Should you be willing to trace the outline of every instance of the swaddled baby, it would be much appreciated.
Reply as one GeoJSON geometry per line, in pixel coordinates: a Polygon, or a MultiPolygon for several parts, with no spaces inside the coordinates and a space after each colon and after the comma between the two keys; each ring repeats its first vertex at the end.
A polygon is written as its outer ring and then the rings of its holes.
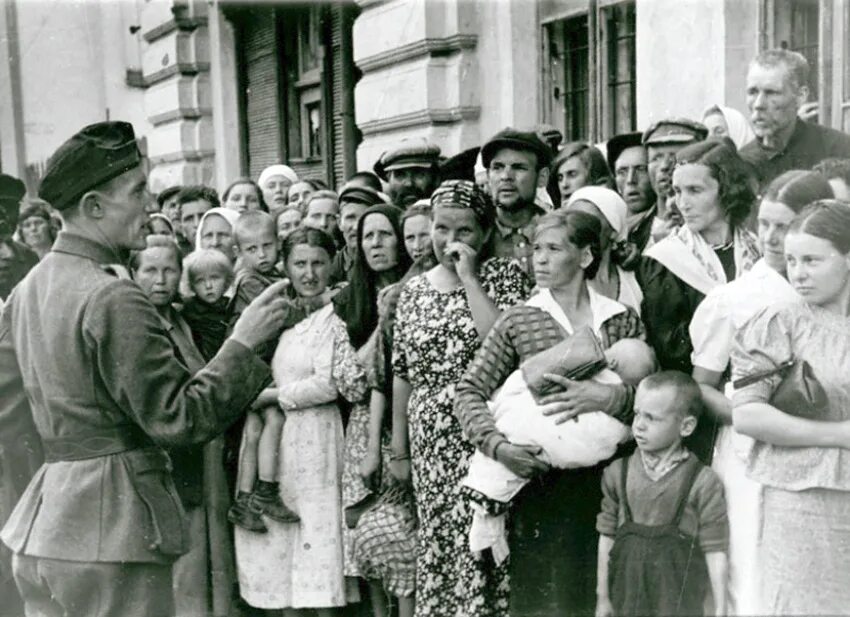
{"type": "MultiPolygon", "coordinates": [[[[527,382],[522,367],[510,375],[488,406],[494,415],[497,427],[511,443],[542,447],[540,457],[553,467],[562,469],[592,466],[613,456],[618,446],[632,437],[629,427],[601,411],[582,414],[568,422],[556,424],[554,417],[546,416],[527,382]]],[[[603,352],[606,366],[589,378],[600,383],[635,385],[658,368],[652,347],[637,339],[622,339],[603,352]]],[[[509,502],[528,481],[517,475],[506,466],[476,450],[470,460],[470,465],[463,486],[489,499],[503,504],[509,502]]],[[[476,499],[472,505],[474,513],[470,537],[470,548],[475,552],[491,547],[498,562],[507,556],[504,515],[487,514],[487,508],[476,499]]],[[[550,367],[539,372],[562,374],[561,365],[569,361],[569,357],[553,355],[550,367]]]]}

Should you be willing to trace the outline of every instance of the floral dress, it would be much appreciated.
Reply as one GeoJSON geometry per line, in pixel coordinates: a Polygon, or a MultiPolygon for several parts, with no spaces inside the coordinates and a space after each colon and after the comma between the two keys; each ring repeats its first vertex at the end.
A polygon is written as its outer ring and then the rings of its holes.
{"type": "MultiPolygon", "coordinates": [[[[453,409],[456,385],[480,345],[465,291],[460,287],[448,292],[437,291],[424,274],[410,280],[402,291],[397,308],[393,350],[393,374],[411,384],[412,389],[408,405],[408,418],[412,474],[419,524],[417,540],[416,616],[506,616],[508,586],[504,568],[497,569],[475,558],[469,549],[467,537],[472,515],[468,503],[459,497],[459,487],[474,448],[464,437],[453,409]]],[[[501,310],[523,301],[529,293],[529,279],[517,264],[508,260],[493,258],[481,264],[479,278],[486,293],[501,310]]]]}
{"type": "Polygon", "coordinates": [[[343,532],[341,486],[343,451],[343,427],[336,401],[339,393],[349,400],[362,400],[366,390],[365,374],[349,341],[344,323],[334,314],[332,305],[328,305],[283,333],[272,361],[273,374],[281,403],[285,405],[286,420],[281,438],[279,479],[282,499],[300,515],[300,522],[285,524],[265,518],[268,533],[259,534],[236,527],[235,534],[238,576],[242,596],[250,606],[267,609],[290,608],[319,608],[341,606],[346,603],[346,588],[343,570],[343,532]]]}

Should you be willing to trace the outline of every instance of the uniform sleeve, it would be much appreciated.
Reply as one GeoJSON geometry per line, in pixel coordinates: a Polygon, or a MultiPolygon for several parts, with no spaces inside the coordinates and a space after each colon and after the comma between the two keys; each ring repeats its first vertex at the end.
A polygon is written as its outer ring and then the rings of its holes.
{"type": "Polygon", "coordinates": [[[728,551],[729,529],[726,504],[723,486],[717,474],[710,468],[704,466],[694,484],[693,499],[699,522],[698,537],[703,552],[724,552],[728,551]]]}
{"type": "Polygon", "coordinates": [[[465,435],[471,443],[489,457],[494,458],[495,449],[501,443],[508,441],[504,435],[496,428],[495,418],[486,403],[513,370],[519,366],[519,358],[509,334],[510,311],[500,316],[489,331],[477,353],[468,366],[456,388],[455,411],[465,435]]]}
{"type": "Polygon", "coordinates": [[[366,374],[357,353],[351,344],[344,324],[340,320],[336,320],[333,327],[334,355],[332,374],[337,391],[348,401],[353,402],[363,400],[367,391],[367,381],[366,374]]]}
{"type": "Polygon", "coordinates": [[[188,445],[206,442],[221,432],[243,413],[270,380],[269,368],[252,351],[234,340],[227,340],[215,357],[202,369],[193,375],[175,358],[172,344],[154,307],[134,283],[124,280],[116,280],[93,295],[83,318],[83,335],[92,350],[94,366],[93,379],[100,381],[103,389],[123,411],[155,441],[164,446],[188,445]]]}
{"type": "MultiPolygon", "coordinates": [[[[772,370],[793,357],[790,332],[781,313],[771,306],[759,312],[741,327],[735,338],[731,354],[732,376],[734,380],[772,370]]],[[[732,400],[735,407],[754,402],[767,403],[781,381],[781,375],[775,374],[747,386],[735,389],[732,400]]]]}
{"type": "Polygon", "coordinates": [[[693,366],[720,373],[725,370],[728,364],[735,332],[729,308],[724,295],[720,293],[710,293],[698,306],[689,325],[689,332],[693,348],[691,359],[693,366]]]}
{"type": "Polygon", "coordinates": [[[500,311],[504,311],[509,308],[524,302],[529,296],[532,286],[528,275],[516,261],[504,259],[490,259],[482,266],[483,270],[481,274],[482,284],[488,295],[500,311]]]}
{"type": "Polygon", "coordinates": [[[620,480],[622,472],[622,465],[627,463],[627,459],[618,459],[607,466],[602,475],[602,496],[601,509],[597,517],[596,528],[599,534],[610,537],[615,535],[619,524],[620,496],[619,498],[620,480]]]}

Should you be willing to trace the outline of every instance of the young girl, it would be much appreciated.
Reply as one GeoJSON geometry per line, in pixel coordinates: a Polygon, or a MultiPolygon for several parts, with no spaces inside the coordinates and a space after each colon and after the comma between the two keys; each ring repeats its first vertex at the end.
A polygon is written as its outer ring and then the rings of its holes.
{"type": "Polygon", "coordinates": [[[710,581],[716,615],[725,615],[728,524],[722,484],[716,474],[683,446],[682,440],[693,432],[702,407],[699,385],[689,376],[677,371],[664,371],[649,376],[640,383],[635,396],[633,430],[638,449],[633,455],[613,462],[604,472],[602,509],[597,520],[599,538],[596,616],[701,615],[710,581]]]}
{"type": "Polygon", "coordinates": [[[186,257],[184,264],[184,274],[187,288],[191,291],[191,295],[184,304],[182,315],[190,327],[196,345],[204,357],[208,361],[214,357],[226,338],[230,319],[229,300],[224,294],[233,281],[234,273],[230,259],[218,249],[198,249],[186,257]]]}

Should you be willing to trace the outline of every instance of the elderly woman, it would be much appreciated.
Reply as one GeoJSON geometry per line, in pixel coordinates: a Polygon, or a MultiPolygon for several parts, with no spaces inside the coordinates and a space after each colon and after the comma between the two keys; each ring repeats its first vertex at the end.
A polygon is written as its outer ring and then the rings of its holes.
{"type": "MultiPolygon", "coordinates": [[[[751,268],[760,256],[757,238],[744,226],[755,198],[746,163],[738,156],[733,144],[727,139],[709,139],[686,147],[677,153],[677,165],[673,174],[673,186],[684,223],[665,238],[647,249],[636,270],[637,279],[644,294],[642,312],[650,343],[655,350],[662,369],[692,373],[691,354],[693,350],[688,329],[697,307],[711,289],[735,279],[751,268]]],[[[686,445],[705,462],[711,461],[717,428],[717,418],[706,413],[686,445]]]]}
{"type": "Polygon", "coordinates": [[[601,253],[598,271],[590,284],[597,292],[634,309],[640,314],[640,306],[643,300],[643,294],[633,272],[624,269],[620,264],[630,256],[627,243],[628,229],[627,221],[628,209],[624,200],[614,191],[605,187],[582,187],[572,194],[566,205],[569,210],[582,211],[595,216],[601,223],[600,249],[601,253]]]}
{"type": "MultiPolygon", "coordinates": [[[[281,498],[301,516],[299,523],[281,523],[267,518],[268,533],[260,534],[235,528],[238,571],[242,597],[253,607],[268,609],[285,609],[288,615],[305,614],[305,609],[315,609],[319,615],[333,615],[333,608],[345,605],[346,595],[343,559],[341,475],[344,443],[342,421],[337,401],[340,394],[350,401],[362,400],[366,392],[365,375],[350,343],[345,323],[335,314],[333,305],[326,305],[282,334],[272,361],[274,385],[259,396],[255,407],[278,404],[286,416],[279,452],[281,498]]],[[[299,300],[307,304],[321,296],[327,288],[335,247],[331,238],[319,229],[301,228],[288,234],[283,243],[283,258],[287,275],[299,300]]]]}
{"type": "MultiPolygon", "coordinates": [[[[784,240],[790,224],[804,206],[816,200],[831,197],[832,191],[826,179],[814,172],[795,170],[782,174],[769,185],[758,209],[758,237],[764,256],[751,269],[733,282],[714,288],[697,308],[690,326],[690,333],[693,346],[693,378],[702,385],[705,403],[725,425],[732,421],[731,386],[726,380],[734,335],[759,310],[774,304],[793,300],[798,297],[786,278],[784,240]]],[[[756,551],[760,516],[760,486],[745,477],[744,458],[751,442],[726,426],[720,430],[712,466],[724,483],[730,523],[730,555],[729,606],[738,614],[762,614],[758,600],[758,567],[756,551]]]]}
{"type": "Polygon", "coordinates": [[[755,138],[755,134],[746,116],[735,108],[719,105],[713,105],[704,111],[702,123],[709,129],[709,135],[716,137],[730,137],[738,150],[755,138]]]}
{"type": "Polygon", "coordinates": [[[50,250],[56,237],[56,233],[47,203],[40,200],[28,200],[22,209],[18,221],[17,233],[22,243],[26,245],[36,253],[39,259],[43,258],[50,250]]]}
{"type": "Polygon", "coordinates": [[[232,264],[235,260],[235,242],[233,238],[233,228],[239,216],[238,212],[229,208],[217,207],[204,212],[197,229],[195,247],[202,249],[215,249],[225,254],[232,264]]]}
{"type": "MultiPolygon", "coordinates": [[[[175,484],[188,516],[192,550],[176,562],[174,568],[174,595],[176,614],[188,617],[205,617],[211,614],[227,614],[230,609],[233,584],[235,580],[226,515],[228,491],[223,468],[223,439],[219,437],[207,445],[171,449],[169,453],[172,463],[175,484]]],[[[177,355],[191,372],[199,370],[207,364],[194,342],[188,325],[171,304],[178,300],[178,286],[181,275],[181,258],[179,248],[173,240],[163,236],[148,236],[148,248],[132,256],[131,271],[133,278],[158,311],[165,331],[171,340],[177,355]]]]}
{"type": "Polygon", "coordinates": [[[784,238],[787,278],[801,299],[763,309],[738,332],[731,358],[734,379],[749,378],[749,385],[740,384],[733,396],[734,429],[756,440],[747,462],[748,477],[764,485],[759,559],[762,582],[760,614],[784,615],[845,613],[850,605],[850,437],[850,289],[850,208],[843,201],[819,201],[803,210],[784,238]],[[807,363],[822,389],[823,401],[810,404],[782,404],[773,397],[784,378],[799,386],[799,372],[793,371],[786,377],[776,368],[788,362],[807,363]]]}
{"type": "Polygon", "coordinates": [[[570,142],[559,152],[552,164],[552,169],[556,175],[557,184],[560,194],[560,207],[564,207],[575,191],[585,186],[603,186],[609,188],[614,188],[614,181],[604,156],[594,145],[584,142],[570,142]]]}
{"type": "Polygon", "coordinates": [[[432,196],[432,236],[437,265],[405,283],[396,308],[392,354],[393,398],[392,474],[405,483],[412,477],[419,523],[417,546],[415,615],[475,616],[504,615],[506,610],[506,583],[502,571],[474,558],[465,543],[472,510],[459,499],[459,482],[466,470],[473,447],[465,440],[453,411],[456,384],[501,310],[522,301],[528,293],[529,280],[515,262],[491,257],[488,244],[495,219],[492,203],[471,181],[452,180],[443,182],[432,196]]]}
{"type": "MultiPolygon", "coordinates": [[[[594,613],[597,540],[595,521],[600,508],[602,464],[584,469],[552,470],[538,457],[539,449],[509,442],[497,428],[486,402],[524,360],[561,342],[582,326],[590,326],[606,348],[623,338],[645,338],[643,326],[635,311],[596,292],[588,282],[593,279],[601,259],[601,225],[598,219],[584,212],[560,211],[541,217],[536,229],[533,260],[535,275],[540,291],[522,306],[507,310],[495,323],[457,386],[456,412],[468,438],[484,454],[499,461],[524,478],[537,477],[516,496],[509,523],[510,573],[510,616],[515,617],[594,613]]],[[[559,385],[568,386],[565,393],[550,395],[546,402],[555,404],[552,411],[605,411],[627,422],[631,404],[630,392],[623,386],[558,380],[559,385]]]]}
{"type": "Polygon", "coordinates": [[[265,168],[261,173],[257,182],[262,192],[264,202],[268,208],[270,213],[274,218],[288,203],[288,191],[291,186],[298,181],[298,176],[291,167],[281,164],[276,164],[265,168]]]}

